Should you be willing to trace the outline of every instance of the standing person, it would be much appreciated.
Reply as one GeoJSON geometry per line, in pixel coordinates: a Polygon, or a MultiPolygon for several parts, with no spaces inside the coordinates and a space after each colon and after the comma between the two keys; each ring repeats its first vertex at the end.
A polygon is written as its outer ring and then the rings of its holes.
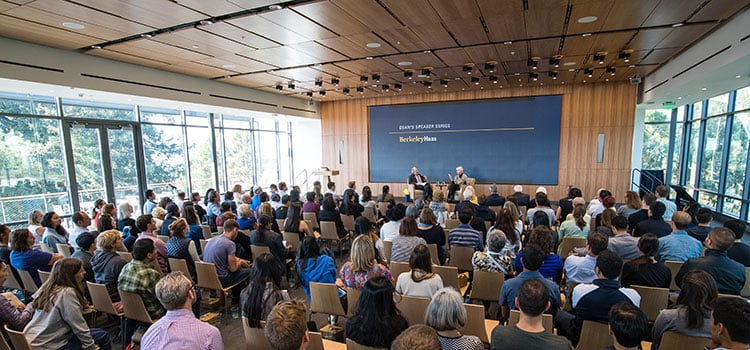
{"type": "Polygon", "coordinates": [[[354,315],[346,321],[346,337],[364,346],[377,347],[389,347],[393,341],[398,335],[409,327],[408,321],[401,315],[394,302],[394,287],[386,276],[378,276],[370,279],[366,282],[361,294],[354,315]]]}
{"type": "Polygon", "coordinates": [[[63,258],[61,254],[51,254],[37,249],[33,249],[35,239],[31,232],[27,229],[15,229],[11,235],[11,243],[10,262],[12,266],[18,270],[27,270],[31,276],[39,287],[42,283],[37,270],[49,271],[55,262],[63,258]]]}
{"type": "Polygon", "coordinates": [[[46,229],[43,235],[42,242],[48,246],[54,253],[59,253],[56,244],[68,244],[67,232],[60,222],[62,222],[58,214],[54,212],[49,212],[44,215],[41,224],[46,229]]]}
{"type": "Polygon", "coordinates": [[[464,306],[461,294],[452,287],[439,289],[431,299],[425,317],[425,323],[436,330],[443,349],[484,350],[484,345],[477,336],[465,335],[460,331],[465,327],[467,319],[467,312],[464,306]]]}
{"type": "Polygon", "coordinates": [[[146,201],[144,202],[143,209],[143,215],[152,214],[153,209],[157,206],[156,198],[156,195],[152,189],[147,189],[145,192],[144,196],[146,197],[146,201]]]}
{"type": "Polygon", "coordinates": [[[111,342],[109,334],[104,330],[96,328],[89,328],[83,315],[83,309],[89,307],[81,286],[84,276],[84,271],[81,261],[73,258],[65,258],[55,263],[49,278],[35,294],[33,305],[35,312],[34,316],[24,329],[24,334],[31,348],[44,350],[63,349],[81,349],[92,350],[96,349],[107,350],[111,349],[111,342]]]}
{"type": "Polygon", "coordinates": [[[546,331],[543,325],[543,313],[552,306],[549,295],[550,291],[543,281],[537,278],[524,280],[519,286],[517,295],[511,302],[520,312],[519,322],[513,326],[505,326],[499,325],[494,328],[491,335],[491,350],[512,349],[523,349],[532,346],[540,349],[563,350],[573,350],[571,343],[565,338],[546,331]]]}
{"type": "Polygon", "coordinates": [[[410,175],[408,176],[407,183],[413,186],[414,190],[424,190],[424,197],[426,201],[432,201],[432,189],[431,185],[427,180],[427,176],[420,174],[417,167],[412,167],[410,175]]]}
{"type": "Polygon", "coordinates": [[[157,251],[157,261],[163,273],[168,272],[168,265],[166,245],[162,240],[158,238],[154,232],[156,223],[152,215],[142,215],[137,219],[136,224],[141,233],[136,242],[139,240],[146,239],[152,240],[157,251]]]}
{"type": "Polygon", "coordinates": [[[742,299],[725,297],[718,299],[711,317],[711,328],[712,344],[719,345],[719,349],[741,350],[750,348],[750,304],[742,299]]]}
{"type": "Polygon", "coordinates": [[[460,190],[460,185],[468,185],[468,176],[464,172],[463,166],[459,166],[455,169],[457,174],[454,176],[447,174],[450,180],[450,184],[448,190],[448,202],[454,202],[455,195],[456,191],[460,190]]]}
{"type": "Polygon", "coordinates": [[[443,286],[442,278],[438,275],[432,272],[432,264],[430,252],[427,246],[420,244],[413,249],[409,261],[410,271],[407,273],[403,273],[397,276],[396,291],[401,294],[416,297],[433,298],[435,295],[443,286]]]}
{"type": "MultiPolygon", "coordinates": [[[[151,319],[159,319],[164,315],[165,311],[163,307],[156,297],[155,287],[157,283],[162,277],[161,273],[155,270],[152,263],[156,259],[157,251],[152,241],[148,239],[142,239],[135,242],[133,249],[133,260],[127,264],[123,268],[118,278],[118,290],[138,294],[141,298],[146,309],[151,319]]],[[[124,333],[125,342],[129,343],[136,327],[141,323],[127,318],[124,333]]]]}
{"type": "Polygon", "coordinates": [[[223,342],[220,331],[215,327],[196,318],[191,312],[193,305],[198,299],[191,279],[180,272],[173,272],[161,278],[155,287],[156,297],[166,310],[166,315],[150,326],[141,339],[140,346],[144,349],[178,349],[223,350],[223,342]]]}
{"type": "Polygon", "coordinates": [[[238,234],[239,224],[233,219],[228,219],[223,224],[224,232],[220,235],[209,240],[203,253],[203,261],[215,264],[219,280],[223,286],[229,286],[240,282],[240,285],[232,289],[233,294],[232,303],[239,303],[241,290],[250,276],[251,272],[250,267],[250,262],[236,256],[236,246],[234,241],[238,234]]]}

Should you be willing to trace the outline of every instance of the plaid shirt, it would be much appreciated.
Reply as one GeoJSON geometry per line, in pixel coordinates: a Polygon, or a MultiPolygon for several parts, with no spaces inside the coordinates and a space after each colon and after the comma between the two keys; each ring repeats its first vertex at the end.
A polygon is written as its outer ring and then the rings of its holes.
{"type": "Polygon", "coordinates": [[[134,260],[125,265],[120,274],[118,280],[118,289],[123,291],[136,293],[140,295],[149,314],[152,319],[158,319],[164,315],[165,310],[156,297],[155,292],[155,286],[161,278],[161,274],[153,268],[153,266],[142,261],[134,260]]]}

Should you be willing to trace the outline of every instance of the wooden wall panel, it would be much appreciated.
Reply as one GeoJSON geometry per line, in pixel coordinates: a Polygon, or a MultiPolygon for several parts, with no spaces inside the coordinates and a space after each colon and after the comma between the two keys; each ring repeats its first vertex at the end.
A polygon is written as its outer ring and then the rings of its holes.
{"type": "MultiPolygon", "coordinates": [[[[384,183],[369,183],[368,106],[378,105],[462,100],[562,94],[560,157],[558,186],[546,186],[551,199],[556,200],[565,196],[569,184],[581,188],[586,198],[591,198],[600,187],[609,188],[621,203],[630,183],[630,167],[636,97],[636,87],[626,82],[614,83],[541,86],[507,89],[410,95],[381,96],[372,98],[341,100],[321,103],[320,111],[323,142],[323,165],[340,170],[341,174],[333,179],[338,185],[339,192],[343,190],[347,181],[355,180],[359,189],[368,184],[377,195],[384,183]],[[596,153],[597,137],[600,132],[605,134],[603,163],[596,163],[596,153]],[[345,156],[343,164],[338,164],[338,147],[340,139],[344,141],[345,156]]],[[[513,184],[498,185],[500,193],[504,195],[512,193],[513,184]]],[[[406,186],[405,183],[389,183],[393,191],[400,194],[406,186]]],[[[425,174],[429,176],[443,178],[454,169],[446,169],[444,174],[425,174]]],[[[487,191],[490,184],[477,184],[476,188],[481,192],[487,191]]],[[[525,185],[524,192],[533,193],[537,186],[525,185]]],[[[404,169],[404,180],[408,175],[410,169],[404,169]]]]}

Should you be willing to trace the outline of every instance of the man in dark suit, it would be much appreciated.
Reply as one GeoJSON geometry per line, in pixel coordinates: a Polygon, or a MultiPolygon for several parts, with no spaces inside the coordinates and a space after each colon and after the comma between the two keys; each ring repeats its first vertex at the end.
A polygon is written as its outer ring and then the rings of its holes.
{"type": "Polygon", "coordinates": [[[420,174],[417,167],[413,167],[411,173],[408,178],[408,184],[413,185],[415,190],[424,190],[425,200],[428,201],[432,201],[432,190],[431,186],[427,181],[427,177],[420,174]]]}
{"type": "Polygon", "coordinates": [[[493,184],[489,187],[490,193],[490,194],[487,198],[486,205],[489,206],[503,206],[506,200],[503,196],[498,195],[497,186],[493,184]]]}
{"type": "Polygon", "coordinates": [[[528,207],[530,199],[529,195],[522,192],[524,188],[520,185],[515,185],[514,188],[514,193],[509,196],[516,197],[519,208],[521,206],[523,206],[528,207]]]}

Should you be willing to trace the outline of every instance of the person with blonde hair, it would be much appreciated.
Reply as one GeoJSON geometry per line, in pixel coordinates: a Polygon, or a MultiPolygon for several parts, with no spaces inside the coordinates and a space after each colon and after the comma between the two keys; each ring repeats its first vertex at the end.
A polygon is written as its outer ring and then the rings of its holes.
{"type": "Polygon", "coordinates": [[[385,276],[393,283],[394,278],[387,267],[377,262],[374,248],[374,244],[370,235],[363,234],[356,237],[352,244],[350,260],[343,265],[340,270],[340,278],[345,287],[361,290],[368,279],[377,276],[385,276]]]}
{"type": "Polygon", "coordinates": [[[116,303],[121,311],[122,308],[118,291],[118,278],[122,270],[127,263],[117,252],[117,247],[121,244],[122,238],[120,232],[116,230],[108,230],[97,235],[97,246],[99,250],[91,259],[91,263],[95,281],[106,286],[111,299],[116,303]]]}
{"type": "Polygon", "coordinates": [[[625,199],[625,205],[620,206],[617,210],[617,214],[626,218],[628,218],[632,214],[639,211],[641,209],[642,205],[641,199],[637,191],[630,190],[626,192],[625,199]]]}
{"type": "Polygon", "coordinates": [[[484,350],[484,345],[477,336],[463,335],[461,331],[466,325],[467,317],[467,312],[464,306],[463,299],[459,292],[450,287],[445,287],[437,291],[430,302],[425,317],[425,323],[437,331],[439,339],[443,349],[463,349],[484,350]]]}
{"type": "Polygon", "coordinates": [[[423,324],[417,324],[409,327],[395,339],[391,346],[391,350],[433,350],[442,348],[437,332],[432,328],[423,324]]]}
{"type": "Polygon", "coordinates": [[[36,310],[33,318],[25,328],[23,333],[32,349],[82,349],[91,350],[96,349],[107,350],[111,349],[111,342],[109,334],[104,330],[96,328],[89,328],[83,315],[82,311],[89,306],[81,286],[84,275],[84,271],[81,261],[73,258],[65,258],[55,263],[48,279],[35,294],[33,306],[36,310]]]}
{"type": "Polygon", "coordinates": [[[193,240],[187,237],[190,228],[187,222],[184,218],[179,218],[168,227],[171,235],[170,239],[165,244],[167,254],[167,258],[184,259],[187,263],[188,269],[190,273],[190,277],[194,279],[196,278],[195,267],[195,261],[200,261],[196,246],[193,240]]]}

